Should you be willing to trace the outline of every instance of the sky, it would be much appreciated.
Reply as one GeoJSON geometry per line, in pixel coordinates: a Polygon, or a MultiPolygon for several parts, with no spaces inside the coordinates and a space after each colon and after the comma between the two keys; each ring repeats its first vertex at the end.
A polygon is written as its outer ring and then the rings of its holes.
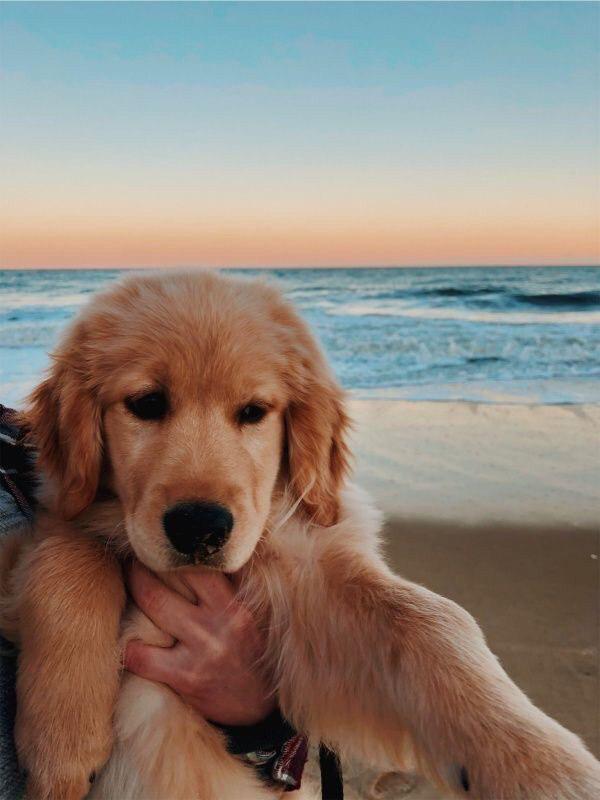
{"type": "Polygon", "coordinates": [[[593,3],[52,3],[0,3],[0,267],[298,266],[516,264],[594,264],[600,262],[599,48],[600,5],[593,3]]]}

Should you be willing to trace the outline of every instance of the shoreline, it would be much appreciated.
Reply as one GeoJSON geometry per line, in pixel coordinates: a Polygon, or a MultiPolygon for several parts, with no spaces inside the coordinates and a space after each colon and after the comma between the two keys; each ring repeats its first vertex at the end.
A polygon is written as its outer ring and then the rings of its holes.
{"type": "MultiPolygon", "coordinates": [[[[537,408],[577,408],[582,407],[594,409],[600,409],[600,394],[597,401],[571,401],[559,400],[553,401],[521,398],[509,399],[491,399],[474,400],[466,398],[431,398],[405,397],[393,395],[386,396],[387,392],[393,392],[397,389],[393,387],[387,389],[377,389],[372,396],[362,390],[356,390],[352,389],[346,390],[347,400],[351,404],[355,402],[390,403],[400,403],[412,405],[448,405],[493,407],[498,406],[537,408]]],[[[597,383],[600,389],[600,379],[594,379],[597,383]]]]}
{"type": "Polygon", "coordinates": [[[363,400],[350,399],[349,406],[354,425],[352,443],[355,456],[355,480],[369,492],[386,515],[417,520],[448,522],[465,526],[491,523],[512,525],[598,529],[600,518],[600,404],[556,405],[420,401],[363,400]]]}

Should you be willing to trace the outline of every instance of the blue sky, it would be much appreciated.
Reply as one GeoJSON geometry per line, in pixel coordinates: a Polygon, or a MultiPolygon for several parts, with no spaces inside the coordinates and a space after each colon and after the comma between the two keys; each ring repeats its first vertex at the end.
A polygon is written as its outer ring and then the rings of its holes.
{"type": "Polygon", "coordinates": [[[596,205],[598,201],[598,66],[599,6],[594,3],[527,3],[1,3],[0,12],[3,123],[0,127],[2,168],[11,178],[1,209],[8,231],[1,260],[8,266],[78,265],[88,252],[90,265],[144,265],[154,258],[157,263],[459,263],[463,262],[590,263],[597,260],[596,205]]]}

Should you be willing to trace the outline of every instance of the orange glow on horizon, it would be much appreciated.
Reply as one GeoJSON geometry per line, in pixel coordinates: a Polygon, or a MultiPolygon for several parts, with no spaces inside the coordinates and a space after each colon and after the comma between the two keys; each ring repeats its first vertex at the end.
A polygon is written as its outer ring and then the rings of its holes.
{"type": "Polygon", "coordinates": [[[600,263],[600,236],[598,226],[590,222],[570,220],[567,225],[513,220],[480,221],[475,227],[433,221],[429,224],[383,224],[379,226],[298,224],[283,230],[278,226],[254,223],[246,226],[172,226],[116,225],[76,227],[47,225],[14,225],[0,233],[0,268],[92,268],[206,266],[227,267],[394,266],[527,265],[591,265],[600,263]]]}

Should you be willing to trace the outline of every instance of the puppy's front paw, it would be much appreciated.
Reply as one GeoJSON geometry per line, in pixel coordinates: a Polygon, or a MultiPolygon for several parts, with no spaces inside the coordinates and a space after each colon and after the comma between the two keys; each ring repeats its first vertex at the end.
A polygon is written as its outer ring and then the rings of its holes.
{"type": "Polygon", "coordinates": [[[93,774],[88,778],[82,778],[80,774],[67,775],[50,778],[51,783],[46,783],[46,777],[28,777],[26,791],[26,800],[83,800],[87,795],[95,778],[93,774]]]}
{"type": "Polygon", "coordinates": [[[85,731],[81,738],[77,741],[72,731],[59,736],[55,730],[49,735],[38,735],[22,718],[17,720],[15,736],[19,761],[26,775],[26,800],[83,800],[89,792],[97,774],[106,762],[111,750],[111,730],[85,731]]]}
{"type": "Polygon", "coordinates": [[[454,766],[452,783],[457,796],[497,800],[596,800],[600,795],[600,763],[586,749],[578,738],[549,719],[546,729],[513,732],[510,741],[501,737],[484,749],[480,750],[476,759],[469,763],[454,766]]]}
{"type": "Polygon", "coordinates": [[[550,771],[549,780],[548,797],[557,800],[596,800],[600,795],[600,763],[583,746],[579,739],[571,734],[567,735],[573,739],[573,745],[559,748],[559,756],[554,763],[554,770],[550,771]]]}

